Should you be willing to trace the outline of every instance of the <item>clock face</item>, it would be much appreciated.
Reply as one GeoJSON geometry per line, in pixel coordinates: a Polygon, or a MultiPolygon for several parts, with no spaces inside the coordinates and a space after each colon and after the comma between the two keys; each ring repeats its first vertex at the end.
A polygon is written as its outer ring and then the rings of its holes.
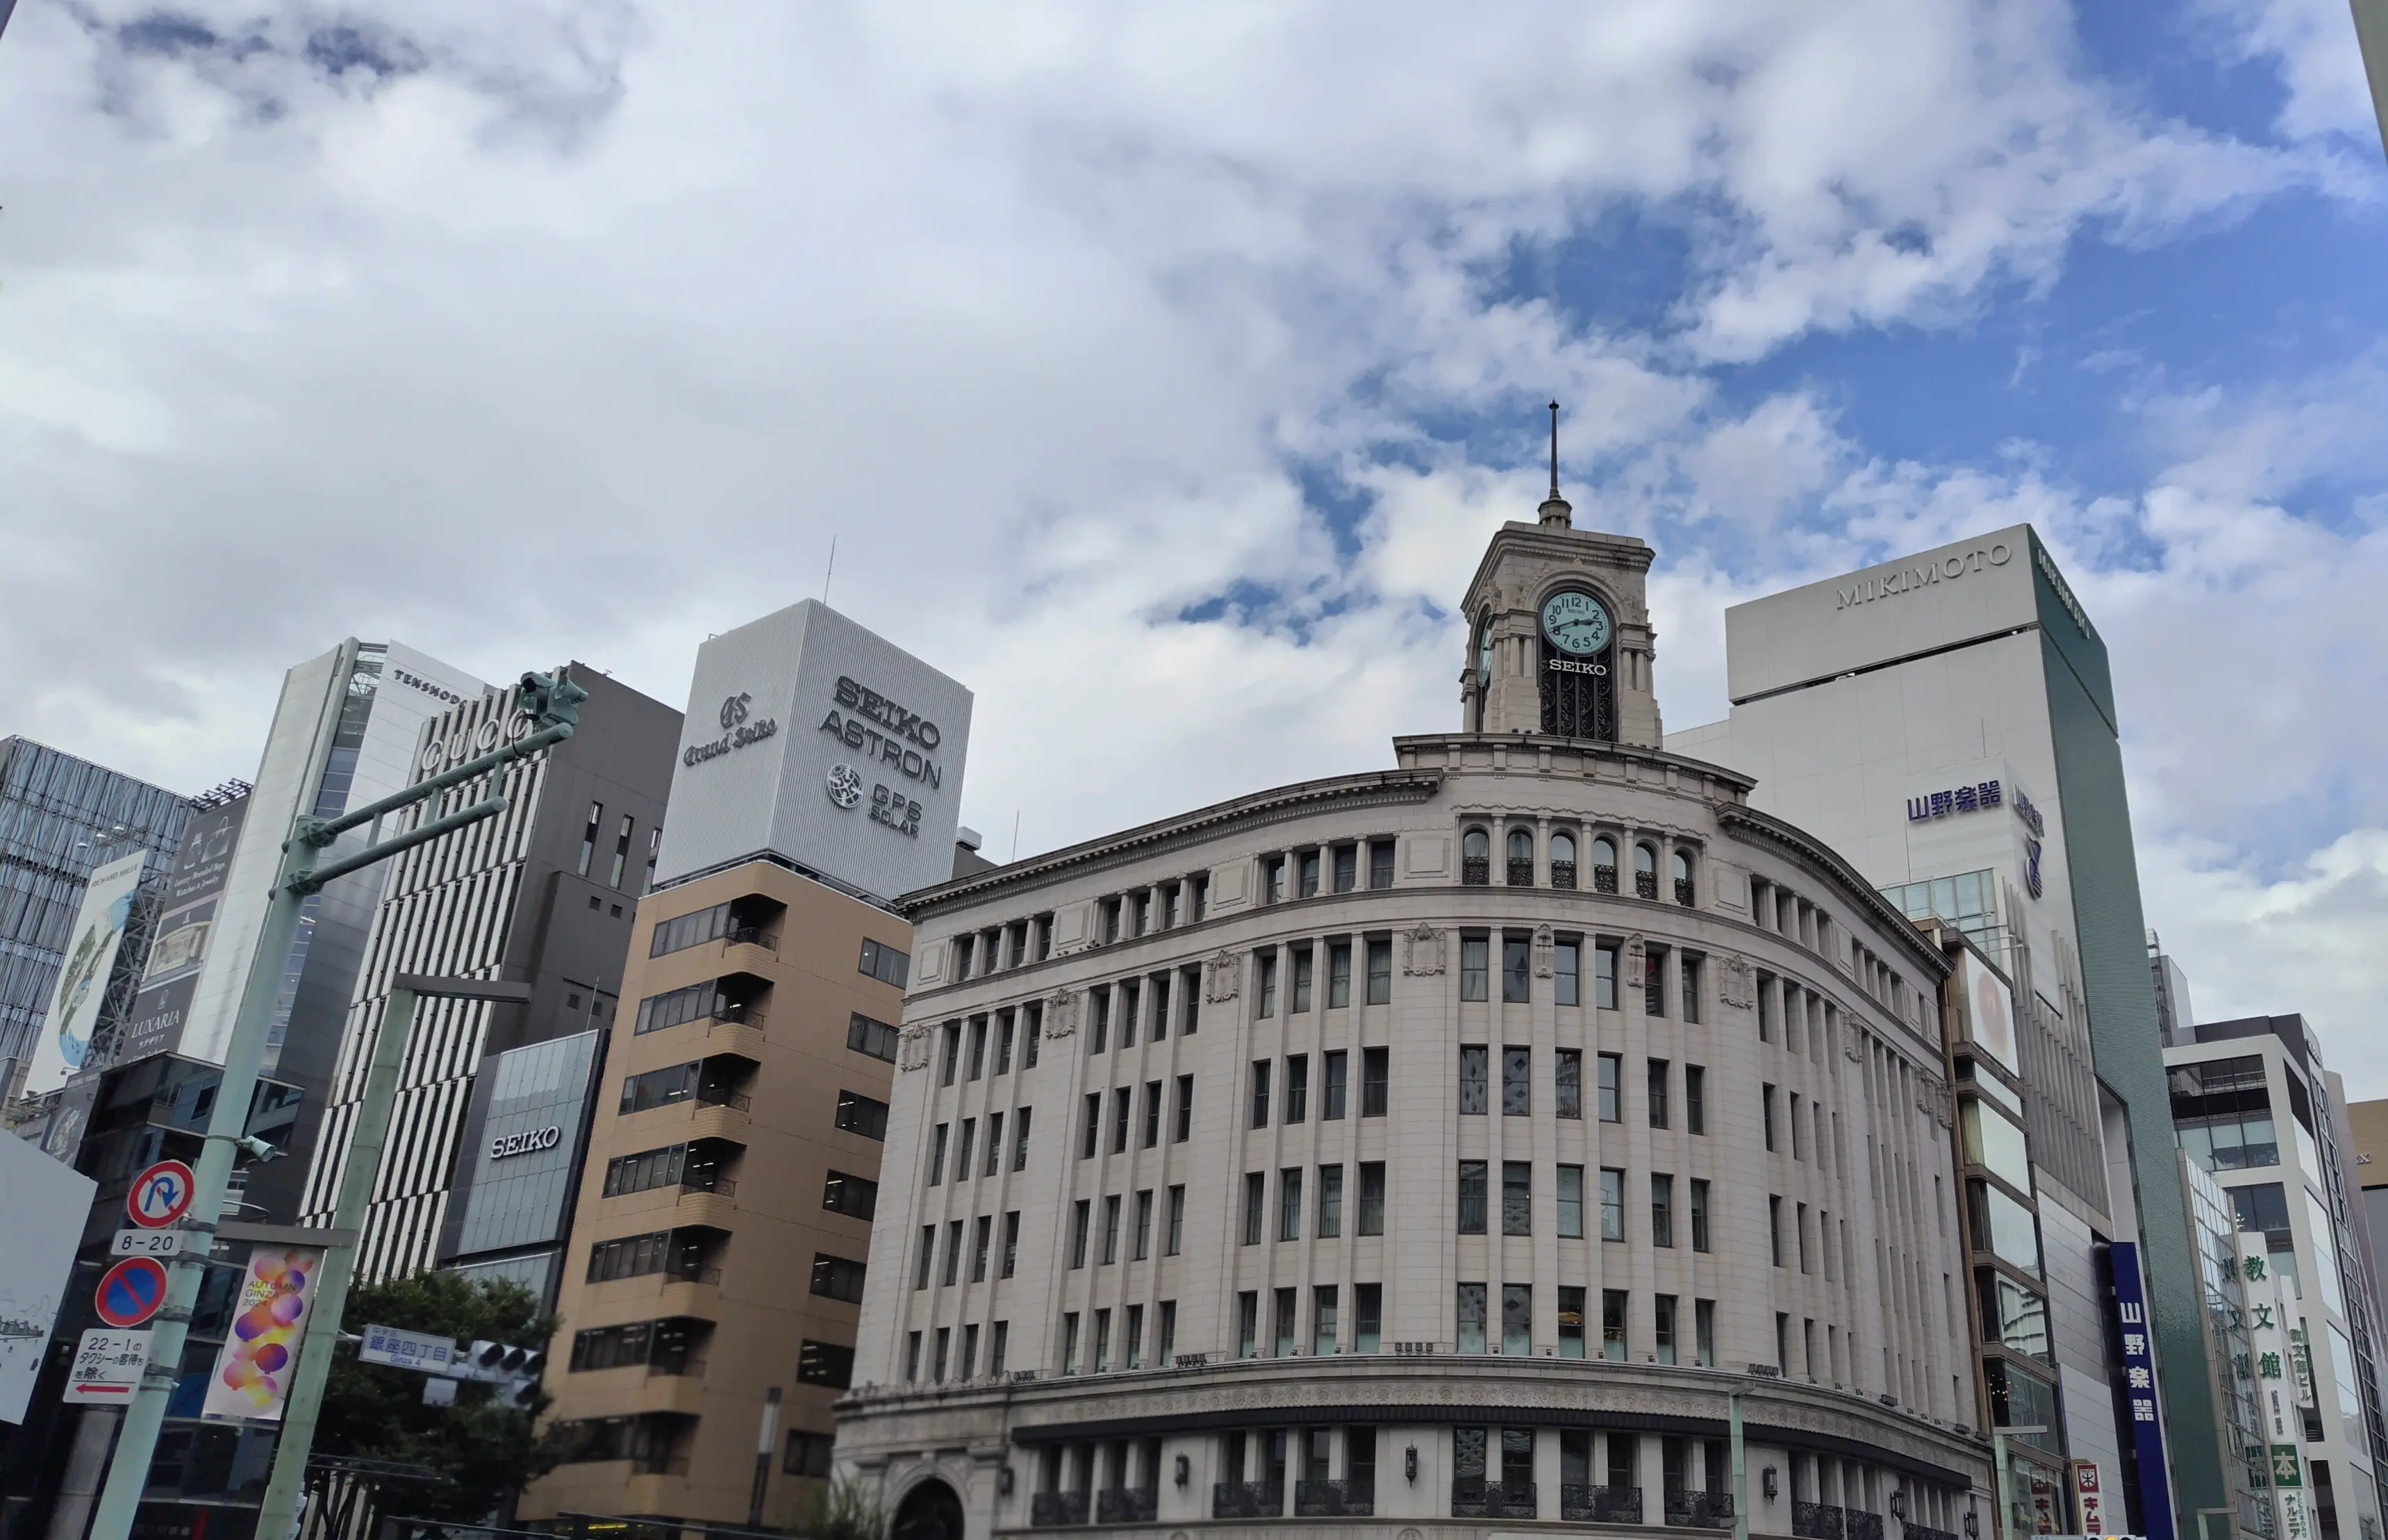
{"type": "Polygon", "coordinates": [[[1588,656],[1607,648],[1614,632],[1610,617],[1600,602],[1588,592],[1571,589],[1553,595],[1542,608],[1542,624],[1546,638],[1561,651],[1574,656],[1588,656]]]}

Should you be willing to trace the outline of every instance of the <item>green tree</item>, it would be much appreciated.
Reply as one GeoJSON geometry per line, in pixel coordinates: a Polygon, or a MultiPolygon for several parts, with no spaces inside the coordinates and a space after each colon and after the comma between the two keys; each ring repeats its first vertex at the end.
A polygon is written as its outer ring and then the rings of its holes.
{"type": "MultiPolygon", "coordinates": [[[[344,1350],[330,1371],[315,1448],[318,1455],[412,1466],[431,1472],[432,1480],[368,1477],[381,1512],[465,1522],[488,1516],[525,1484],[552,1470],[568,1449],[569,1436],[557,1429],[537,1430],[536,1418],[550,1402],[542,1391],[527,1410],[502,1404],[489,1384],[463,1381],[451,1406],[426,1406],[422,1373],[367,1364],[344,1350]]],[[[376,1324],[453,1338],[463,1352],[476,1339],[544,1348],[557,1325],[527,1288],[512,1280],[473,1279],[452,1272],[424,1272],[407,1278],[357,1287],[349,1298],[342,1328],[352,1334],[376,1324]]]]}

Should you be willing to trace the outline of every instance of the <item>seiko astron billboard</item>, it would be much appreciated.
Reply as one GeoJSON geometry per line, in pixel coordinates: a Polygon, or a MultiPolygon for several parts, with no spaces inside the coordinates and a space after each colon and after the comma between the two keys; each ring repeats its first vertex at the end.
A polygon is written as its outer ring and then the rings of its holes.
{"type": "Polygon", "coordinates": [[[880,898],[887,898],[950,878],[972,696],[962,685],[816,601],[807,600],[712,639],[700,647],[656,874],[664,883],[770,851],[880,898]]]}

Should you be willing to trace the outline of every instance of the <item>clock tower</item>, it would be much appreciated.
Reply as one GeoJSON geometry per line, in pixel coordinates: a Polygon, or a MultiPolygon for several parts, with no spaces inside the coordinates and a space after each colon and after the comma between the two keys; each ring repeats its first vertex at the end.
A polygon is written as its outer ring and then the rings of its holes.
{"type": "Polygon", "coordinates": [[[1639,539],[1573,528],[1571,506],[1557,492],[1555,458],[1551,490],[1535,524],[1509,521],[1496,532],[1467,591],[1463,607],[1469,625],[1468,652],[1462,676],[1463,732],[1506,734],[1529,733],[1660,748],[1663,733],[1652,678],[1655,638],[1645,603],[1646,576],[1655,553],[1639,539]]]}

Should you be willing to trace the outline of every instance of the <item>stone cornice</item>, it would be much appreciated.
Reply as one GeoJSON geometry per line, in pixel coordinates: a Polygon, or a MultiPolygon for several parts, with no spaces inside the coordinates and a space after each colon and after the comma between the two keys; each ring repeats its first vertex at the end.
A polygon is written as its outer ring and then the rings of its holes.
{"type": "Polygon", "coordinates": [[[1773,842],[1830,871],[1870,911],[1880,932],[1908,950],[1910,956],[1921,963],[1936,985],[1951,972],[1951,964],[1903,912],[1894,908],[1838,852],[1791,823],[1753,808],[1739,806],[1718,809],[1721,825],[1744,829],[1756,837],[1773,842]]]}

